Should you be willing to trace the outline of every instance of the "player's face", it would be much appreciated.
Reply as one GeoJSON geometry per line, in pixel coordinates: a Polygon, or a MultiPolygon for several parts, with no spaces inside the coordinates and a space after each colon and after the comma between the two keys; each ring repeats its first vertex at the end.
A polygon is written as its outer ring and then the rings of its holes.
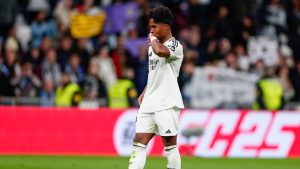
{"type": "Polygon", "coordinates": [[[164,39],[164,37],[167,33],[167,28],[168,28],[167,24],[161,23],[157,23],[154,21],[155,20],[151,18],[149,21],[150,33],[151,33],[160,40],[163,39],[164,39]]]}

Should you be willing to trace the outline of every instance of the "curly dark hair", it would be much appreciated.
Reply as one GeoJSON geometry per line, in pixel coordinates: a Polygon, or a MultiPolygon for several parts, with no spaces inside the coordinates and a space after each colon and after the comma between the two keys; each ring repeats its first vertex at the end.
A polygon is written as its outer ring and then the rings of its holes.
{"type": "Polygon", "coordinates": [[[174,16],[169,8],[164,6],[159,6],[161,7],[157,7],[150,10],[148,16],[149,21],[152,18],[155,22],[159,23],[163,23],[168,24],[171,28],[173,24],[173,22],[174,16]]]}

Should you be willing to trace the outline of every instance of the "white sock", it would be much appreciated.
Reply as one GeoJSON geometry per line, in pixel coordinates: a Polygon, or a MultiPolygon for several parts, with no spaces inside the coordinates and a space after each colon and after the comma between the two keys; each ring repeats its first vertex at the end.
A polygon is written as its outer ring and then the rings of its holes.
{"type": "Polygon", "coordinates": [[[139,143],[134,142],[133,144],[133,148],[130,160],[129,161],[129,169],[143,169],[145,165],[146,159],[146,145],[139,143]]]}
{"type": "Polygon", "coordinates": [[[171,146],[165,147],[165,150],[168,163],[167,166],[168,169],[181,169],[181,161],[180,154],[176,145],[171,146]]]}

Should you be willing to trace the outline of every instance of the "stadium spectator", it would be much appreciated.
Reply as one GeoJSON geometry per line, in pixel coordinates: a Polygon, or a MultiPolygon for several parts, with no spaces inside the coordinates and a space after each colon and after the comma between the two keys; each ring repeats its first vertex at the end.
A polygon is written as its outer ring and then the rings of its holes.
{"type": "Polygon", "coordinates": [[[229,10],[227,6],[223,5],[219,7],[217,16],[215,20],[211,20],[213,21],[213,25],[215,25],[216,31],[216,38],[223,38],[221,37],[233,38],[233,34],[232,21],[230,17],[229,16],[229,10]]]}
{"type": "Polygon", "coordinates": [[[30,51],[26,53],[28,54],[25,54],[24,59],[22,60],[30,62],[32,64],[33,72],[36,75],[41,79],[42,79],[42,61],[43,61],[40,54],[40,50],[37,48],[32,48],[28,50],[30,51]]]}
{"type": "Polygon", "coordinates": [[[136,13],[139,13],[139,15],[137,19],[136,26],[138,32],[138,36],[141,37],[147,37],[148,33],[148,21],[147,23],[148,18],[147,17],[150,7],[149,1],[141,0],[139,1],[137,1],[137,2],[139,6],[139,11],[136,13]]]}
{"type": "Polygon", "coordinates": [[[137,106],[137,92],[135,88],[135,86],[132,80],[134,76],[134,71],[131,69],[125,69],[121,78],[117,80],[117,82],[110,87],[108,91],[108,106],[111,108],[127,108],[135,106],[137,106]]]}
{"type": "Polygon", "coordinates": [[[1,64],[0,73],[0,95],[3,96],[15,96],[14,88],[12,84],[11,83],[12,79],[20,76],[21,74],[21,70],[20,66],[18,62],[18,57],[17,53],[13,50],[6,50],[5,53],[5,55],[3,63],[1,64]]]}
{"type": "Polygon", "coordinates": [[[56,63],[56,59],[57,57],[56,52],[54,48],[52,48],[47,51],[46,56],[42,64],[42,76],[44,81],[48,80],[52,80],[54,84],[55,88],[56,87],[60,85],[61,73],[61,69],[57,62],[56,63]]]}
{"type": "Polygon", "coordinates": [[[97,71],[98,76],[104,83],[106,87],[106,89],[109,89],[117,80],[116,74],[115,71],[115,66],[110,56],[109,55],[109,51],[108,46],[102,46],[99,50],[97,54],[94,58],[96,58],[93,60],[97,63],[98,69],[98,73],[97,71]]]}
{"type": "Polygon", "coordinates": [[[190,60],[185,59],[182,69],[182,71],[180,71],[180,75],[178,79],[178,82],[180,90],[183,91],[182,94],[183,100],[184,100],[186,104],[185,105],[189,106],[188,103],[190,102],[190,98],[185,94],[184,89],[185,85],[189,83],[192,79],[193,75],[194,72],[196,67],[195,63],[193,59],[188,59],[190,60]]]}
{"type": "Polygon", "coordinates": [[[60,66],[62,70],[64,70],[69,58],[72,53],[73,49],[72,50],[73,41],[71,37],[67,36],[62,36],[64,37],[61,37],[60,45],[58,49],[57,50],[57,61],[60,66]]]}
{"type": "Polygon", "coordinates": [[[286,65],[282,66],[279,66],[276,74],[277,74],[278,77],[280,82],[281,82],[284,92],[283,95],[285,102],[287,102],[291,100],[294,95],[294,90],[292,86],[291,82],[289,78],[290,71],[288,66],[286,65]]]}
{"type": "Polygon", "coordinates": [[[135,72],[135,76],[134,80],[138,94],[139,95],[143,92],[144,88],[145,87],[147,83],[148,65],[148,54],[147,47],[144,45],[140,45],[138,49],[139,49],[139,52],[137,60],[134,67],[135,72]]]}
{"type": "Polygon", "coordinates": [[[3,37],[7,36],[7,35],[9,31],[13,25],[16,19],[17,13],[17,0],[11,0],[9,1],[0,1],[0,40],[2,36],[3,37]]]}
{"type": "Polygon", "coordinates": [[[260,59],[258,60],[257,60],[251,69],[250,72],[255,74],[259,76],[260,77],[261,77],[266,73],[264,73],[266,68],[265,68],[266,66],[264,62],[262,62],[264,61],[260,59]]]}
{"type": "Polygon", "coordinates": [[[61,79],[61,85],[56,89],[55,98],[55,105],[61,107],[66,107],[77,106],[80,102],[82,98],[82,96],[81,89],[79,85],[71,81],[71,78],[69,74],[65,72],[62,72],[61,79]]]}
{"type": "Polygon", "coordinates": [[[62,32],[67,32],[70,26],[70,17],[72,9],[73,1],[74,0],[62,0],[58,2],[55,8],[53,13],[58,23],[59,30],[62,32]]]}
{"type": "Polygon", "coordinates": [[[90,44],[88,43],[88,39],[86,38],[81,38],[77,40],[76,46],[74,51],[77,53],[80,58],[80,65],[81,65],[83,70],[86,72],[88,67],[89,61],[91,56],[90,53],[92,49],[90,49],[88,50],[90,44]]]}
{"type": "Polygon", "coordinates": [[[266,73],[259,81],[257,85],[257,100],[254,106],[255,109],[272,110],[278,110],[283,108],[285,103],[284,100],[283,91],[283,87],[281,83],[278,78],[278,77],[275,76],[275,71],[273,67],[268,67],[266,71],[266,73]]]}
{"type": "Polygon", "coordinates": [[[224,60],[219,62],[219,67],[229,68],[230,69],[234,70],[238,70],[238,64],[237,59],[235,54],[231,52],[227,52],[229,53],[225,54],[225,56],[224,60]]]}
{"type": "Polygon", "coordinates": [[[32,41],[31,43],[32,47],[40,47],[41,43],[43,37],[47,36],[48,37],[54,37],[57,32],[56,28],[56,24],[54,20],[47,21],[46,19],[47,15],[46,11],[42,10],[36,14],[36,17],[34,21],[32,22],[31,27],[32,37],[32,41]]]}
{"type": "Polygon", "coordinates": [[[267,4],[263,7],[262,12],[262,18],[261,16],[262,22],[262,28],[261,33],[264,35],[269,36],[276,37],[282,33],[285,33],[287,29],[287,16],[286,12],[283,7],[283,4],[278,0],[268,0],[267,4]]]}
{"type": "Polygon", "coordinates": [[[3,43],[4,49],[7,50],[12,50],[18,53],[18,54],[22,54],[22,47],[20,42],[17,37],[16,32],[16,28],[14,27],[12,27],[9,31],[6,38],[4,38],[3,43]]]}
{"type": "Polygon", "coordinates": [[[43,87],[40,93],[41,104],[40,105],[44,107],[49,107],[54,106],[55,96],[55,86],[52,80],[45,80],[43,84],[43,87]]]}
{"type": "Polygon", "coordinates": [[[199,26],[197,25],[192,25],[186,30],[188,31],[186,37],[183,37],[186,43],[187,48],[193,52],[194,52],[193,58],[194,58],[198,65],[204,65],[205,61],[206,63],[206,58],[205,58],[201,55],[203,52],[203,50],[201,46],[201,31],[199,26]]]}
{"type": "Polygon", "coordinates": [[[251,36],[255,36],[256,34],[256,32],[253,18],[251,16],[247,15],[246,15],[242,17],[242,20],[236,25],[237,29],[235,31],[235,39],[234,43],[239,44],[243,44],[241,45],[246,46],[248,41],[251,36]]]}
{"type": "Polygon", "coordinates": [[[21,75],[14,78],[13,78],[11,82],[12,84],[15,88],[15,96],[18,97],[37,97],[38,95],[39,88],[42,86],[42,83],[40,79],[33,73],[32,66],[30,62],[23,62],[21,66],[21,75]]]}
{"type": "Polygon", "coordinates": [[[80,63],[81,63],[81,60],[78,54],[76,53],[74,53],[70,56],[68,64],[66,66],[64,71],[69,74],[72,82],[81,85],[84,79],[85,72],[84,71],[80,63]]]}
{"type": "Polygon", "coordinates": [[[54,43],[54,39],[50,37],[46,36],[45,35],[42,39],[40,47],[39,46],[41,56],[43,60],[46,56],[46,54],[50,49],[55,47],[54,43]]]}
{"type": "Polygon", "coordinates": [[[234,52],[237,57],[238,66],[239,70],[243,71],[248,72],[250,67],[250,62],[249,57],[246,53],[246,51],[245,47],[241,44],[237,44],[234,48],[234,52]]]}
{"type": "Polygon", "coordinates": [[[117,78],[121,78],[121,76],[125,73],[124,71],[128,68],[130,67],[131,68],[133,67],[132,62],[132,57],[129,51],[125,48],[124,41],[124,37],[120,35],[120,36],[117,37],[117,42],[116,47],[112,50],[111,51],[111,56],[116,69],[116,72],[117,78]]]}
{"type": "Polygon", "coordinates": [[[84,79],[83,83],[83,87],[84,97],[86,99],[96,100],[97,99],[107,99],[107,93],[106,88],[104,83],[99,77],[97,73],[99,68],[97,62],[93,60],[91,60],[89,65],[88,72],[84,79]]]}
{"type": "Polygon", "coordinates": [[[94,46],[95,48],[93,49],[97,49],[94,51],[98,52],[96,51],[102,47],[105,46],[109,48],[110,46],[109,42],[108,41],[108,37],[110,36],[105,35],[107,34],[102,33],[100,34],[99,34],[93,42],[94,42],[94,46]]]}

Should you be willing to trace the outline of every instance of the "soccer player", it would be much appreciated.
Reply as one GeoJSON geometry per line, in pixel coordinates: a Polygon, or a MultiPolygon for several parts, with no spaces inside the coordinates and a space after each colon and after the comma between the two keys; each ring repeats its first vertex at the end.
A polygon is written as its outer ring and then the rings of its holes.
{"type": "Polygon", "coordinates": [[[148,83],[143,92],[139,97],[138,100],[140,107],[137,117],[136,126],[136,130],[131,157],[129,163],[129,169],[143,169],[146,161],[146,147],[148,143],[156,133],[161,136],[163,141],[168,163],[167,164],[168,169],[181,169],[181,160],[177,145],[177,137],[180,112],[184,107],[177,80],[182,62],[183,58],[183,50],[182,46],[172,35],[171,29],[174,17],[169,8],[161,6],[150,10],[149,15],[149,23],[150,31],[148,39],[149,47],[148,53],[149,61],[148,83]]]}

